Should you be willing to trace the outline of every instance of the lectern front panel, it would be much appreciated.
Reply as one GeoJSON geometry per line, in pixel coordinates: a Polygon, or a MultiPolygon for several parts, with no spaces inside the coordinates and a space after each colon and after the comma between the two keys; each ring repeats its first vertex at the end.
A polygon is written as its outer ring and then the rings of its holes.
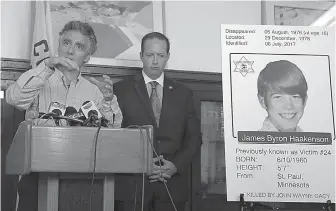
{"type": "Polygon", "coordinates": [[[152,165],[152,152],[148,137],[145,130],[139,131],[139,129],[113,129],[101,128],[96,144],[95,138],[98,128],[90,127],[51,127],[35,126],[32,131],[31,154],[31,171],[36,172],[65,172],[84,173],[93,172],[95,157],[96,161],[95,173],[146,173],[151,171],[152,165]]]}

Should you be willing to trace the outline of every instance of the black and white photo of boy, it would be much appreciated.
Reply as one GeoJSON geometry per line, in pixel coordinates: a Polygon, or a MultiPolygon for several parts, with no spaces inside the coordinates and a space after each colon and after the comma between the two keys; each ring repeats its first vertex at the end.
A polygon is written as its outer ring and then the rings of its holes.
{"type": "Polygon", "coordinates": [[[304,114],[304,110],[308,99],[307,93],[308,87],[307,82],[300,68],[293,63],[287,60],[280,60],[268,63],[264,69],[260,73],[257,82],[257,86],[258,92],[257,96],[260,104],[267,112],[267,116],[264,121],[260,131],[269,131],[292,132],[302,132],[302,129],[297,125],[304,114]]]}

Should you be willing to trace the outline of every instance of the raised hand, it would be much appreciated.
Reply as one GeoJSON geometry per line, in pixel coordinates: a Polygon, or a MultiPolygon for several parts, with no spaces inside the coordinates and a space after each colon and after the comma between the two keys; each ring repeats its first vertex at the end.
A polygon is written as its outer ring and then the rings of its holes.
{"type": "Polygon", "coordinates": [[[76,80],[78,78],[79,72],[79,67],[76,62],[68,58],[64,57],[51,57],[47,59],[46,58],[45,63],[48,67],[53,68],[55,67],[62,72],[65,77],[70,81],[76,80]]]}
{"type": "Polygon", "coordinates": [[[90,82],[96,85],[100,90],[103,95],[105,101],[110,101],[112,100],[114,96],[113,89],[113,83],[109,76],[103,75],[103,81],[100,81],[93,77],[86,78],[90,81],[90,82]]]}
{"type": "Polygon", "coordinates": [[[64,57],[50,57],[45,60],[45,64],[49,67],[51,68],[55,67],[61,71],[79,71],[79,67],[76,62],[68,58],[64,57]]]}

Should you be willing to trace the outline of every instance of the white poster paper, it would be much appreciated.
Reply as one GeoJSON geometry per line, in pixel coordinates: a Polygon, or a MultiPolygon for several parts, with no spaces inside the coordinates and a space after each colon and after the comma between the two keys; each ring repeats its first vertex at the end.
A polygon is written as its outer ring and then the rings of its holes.
{"type": "Polygon", "coordinates": [[[244,194],[245,201],[272,202],[308,202],[325,203],[328,199],[335,203],[335,107],[334,103],[335,95],[335,32],[334,28],[290,26],[221,25],[222,59],[223,103],[226,165],[227,201],[239,201],[239,195],[244,194]]]}

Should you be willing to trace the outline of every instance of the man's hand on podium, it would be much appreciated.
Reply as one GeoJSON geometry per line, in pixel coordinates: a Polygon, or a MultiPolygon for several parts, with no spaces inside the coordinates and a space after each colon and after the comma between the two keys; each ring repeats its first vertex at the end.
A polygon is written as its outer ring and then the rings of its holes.
{"type": "Polygon", "coordinates": [[[171,162],[165,159],[164,159],[162,155],[159,156],[161,157],[157,157],[153,159],[154,166],[153,168],[153,172],[149,177],[150,182],[155,182],[159,181],[163,182],[167,182],[167,179],[170,179],[177,171],[177,169],[175,165],[171,162]],[[154,164],[157,162],[161,162],[162,165],[161,166],[154,164]]]}

